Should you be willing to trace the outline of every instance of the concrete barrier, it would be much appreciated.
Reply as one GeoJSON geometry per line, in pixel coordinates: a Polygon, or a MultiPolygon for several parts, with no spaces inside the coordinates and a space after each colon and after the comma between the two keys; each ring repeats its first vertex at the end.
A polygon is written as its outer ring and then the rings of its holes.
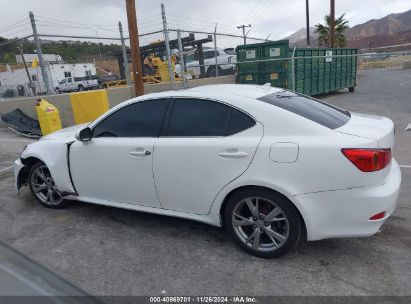
{"type": "MultiPolygon", "coordinates": [[[[19,108],[30,117],[37,119],[35,107],[38,97],[25,97],[23,98],[13,98],[0,100],[0,113],[7,113],[15,109],[19,108]]],[[[74,121],[69,94],[61,94],[57,95],[43,96],[47,101],[56,106],[59,110],[63,128],[74,125],[74,121]]],[[[108,89],[108,94],[110,106],[112,107],[135,96],[133,87],[127,87],[125,87],[108,89]]],[[[235,75],[230,76],[225,76],[213,78],[195,79],[188,81],[188,87],[190,88],[198,86],[214,84],[235,84],[235,75]]],[[[145,94],[168,91],[173,89],[171,83],[160,83],[156,84],[144,84],[145,94]]],[[[176,82],[176,89],[182,89],[182,82],[176,82]]],[[[4,124],[0,123],[0,127],[4,127],[4,124]]]]}

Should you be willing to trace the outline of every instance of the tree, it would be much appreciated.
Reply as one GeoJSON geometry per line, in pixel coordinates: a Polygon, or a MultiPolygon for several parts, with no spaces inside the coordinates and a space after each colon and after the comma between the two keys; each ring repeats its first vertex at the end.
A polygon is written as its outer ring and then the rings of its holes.
{"type": "MultiPolygon", "coordinates": [[[[334,43],[335,47],[345,47],[346,43],[346,38],[344,34],[349,27],[348,20],[344,20],[345,14],[343,14],[335,20],[335,39],[334,43]]],[[[330,15],[325,15],[324,19],[325,25],[320,23],[315,25],[315,33],[319,35],[319,46],[331,47],[330,30],[330,15]]]]}

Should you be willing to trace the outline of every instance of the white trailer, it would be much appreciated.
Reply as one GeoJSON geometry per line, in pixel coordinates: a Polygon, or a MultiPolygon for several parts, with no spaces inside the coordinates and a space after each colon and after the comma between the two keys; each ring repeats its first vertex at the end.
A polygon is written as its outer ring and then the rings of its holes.
{"type": "MultiPolygon", "coordinates": [[[[47,91],[44,83],[40,67],[28,67],[28,72],[30,77],[30,81],[28,78],[27,73],[24,68],[0,73],[0,96],[8,97],[17,96],[33,96],[32,90],[29,86],[31,80],[32,84],[35,89],[34,95],[38,95],[47,91]]],[[[50,86],[53,91],[58,87],[60,81],[68,77],[90,77],[96,75],[96,68],[94,63],[78,63],[74,64],[62,63],[57,64],[48,64],[46,67],[46,72],[50,82],[50,86]]]]}

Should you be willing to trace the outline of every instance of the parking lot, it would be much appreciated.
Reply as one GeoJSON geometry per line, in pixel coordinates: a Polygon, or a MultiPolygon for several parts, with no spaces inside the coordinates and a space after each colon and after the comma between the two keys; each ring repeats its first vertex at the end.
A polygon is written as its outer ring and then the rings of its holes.
{"type": "Polygon", "coordinates": [[[282,258],[269,260],[253,257],[236,247],[224,230],[196,222],[82,203],[74,203],[68,209],[54,210],[43,208],[32,198],[26,187],[19,196],[15,191],[12,172],[7,169],[14,161],[22,147],[31,141],[12,133],[4,128],[0,128],[0,240],[10,245],[94,295],[308,295],[411,295],[411,131],[404,131],[407,123],[411,123],[410,77],[403,86],[405,71],[395,69],[376,74],[372,71],[360,72],[358,89],[354,93],[342,92],[325,96],[324,100],[351,110],[386,115],[396,122],[396,144],[394,155],[401,166],[403,180],[397,208],[383,227],[382,232],[370,238],[354,239],[336,239],[304,243],[282,258]]]}

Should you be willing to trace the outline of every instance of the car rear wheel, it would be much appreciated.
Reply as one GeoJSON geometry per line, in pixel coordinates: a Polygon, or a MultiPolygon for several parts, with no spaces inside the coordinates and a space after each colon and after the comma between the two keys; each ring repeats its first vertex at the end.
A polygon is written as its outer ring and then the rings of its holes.
{"type": "Polygon", "coordinates": [[[60,192],[56,186],[54,181],[48,168],[43,162],[38,162],[32,166],[29,173],[29,186],[31,191],[33,195],[39,203],[46,207],[56,209],[62,208],[68,205],[68,201],[64,200],[60,192]]]}
{"type": "Polygon", "coordinates": [[[256,256],[266,258],[271,258],[278,257],[286,253],[294,247],[299,241],[301,234],[301,221],[298,213],[293,204],[280,194],[268,190],[255,188],[257,189],[247,189],[236,192],[230,198],[226,206],[224,216],[225,226],[237,244],[246,251],[256,256]]]}

